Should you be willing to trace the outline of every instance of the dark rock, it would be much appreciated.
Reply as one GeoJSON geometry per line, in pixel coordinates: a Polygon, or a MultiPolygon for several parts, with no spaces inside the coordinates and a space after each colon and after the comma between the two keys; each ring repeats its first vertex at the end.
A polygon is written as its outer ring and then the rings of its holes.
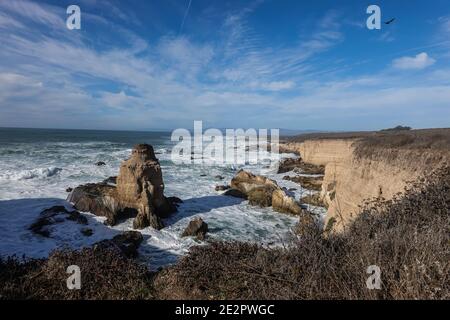
{"type": "Polygon", "coordinates": [[[103,184],[87,184],[75,188],[69,196],[68,201],[73,203],[74,207],[79,210],[85,212],[90,212],[98,216],[103,216],[107,218],[105,223],[108,225],[115,225],[119,216],[121,207],[115,196],[116,187],[103,184]]]}
{"type": "Polygon", "coordinates": [[[43,210],[40,214],[41,217],[52,217],[58,214],[64,213],[68,213],[67,209],[63,206],[53,206],[53,207],[43,210]]]}
{"type": "Polygon", "coordinates": [[[69,193],[73,191],[73,188],[70,187],[66,189],[66,192],[69,193]]]}
{"type": "Polygon", "coordinates": [[[81,233],[86,236],[89,237],[93,235],[93,230],[89,228],[83,228],[82,230],[81,228],[81,233]]]}
{"type": "Polygon", "coordinates": [[[238,198],[247,199],[247,195],[239,190],[235,189],[229,189],[223,193],[223,195],[228,196],[236,197],[238,198]]]}
{"type": "Polygon", "coordinates": [[[289,181],[294,182],[300,185],[304,188],[311,190],[320,191],[322,187],[323,179],[322,177],[318,177],[300,176],[284,176],[283,179],[289,181]]]}
{"type": "Polygon", "coordinates": [[[50,237],[50,232],[47,227],[53,224],[62,222],[64,219],[58,219],[58,215],[65,214],[69,213],[64,206],[53,206],[53,207],[46,209],[41,212],[39,217],[28,229],[34,233],[46,237],[50,237]]]}
{"type": "Polygon", "coordinates": [[[117,176],[113,176],[111,177],[106,178],[108,179],[103,180],[103,183],[108,184],[116,185],[117,183],[117,176]]]}
{"type": "Polygon", "coordinates": [[[36,234],[40,235],[44,237],[50,237],[50,231],[47,229],[43,227],[45,227],[54,223],[50,218],[41,217],[29,227],[29,230],[36,234]]]}
{"type": "Polygon", "coordinates": [[[97,162],[95,165],[98,166],[106,166],[106,163],[102,161],[97,162]]]}
{"type": "Polygon", "coordinates": [[[137,231],[128,231],[116,236],[109,240],[104,240],[99,242],[94,245],[94,250],[97,247],[101,247],[109,249],[116,249],[125,256],[129,258],[134,258],[138,256],[138,249],[140,245],[143,240],[143,237],[141,233],[137,231]]]}
{"type": "Polygon", "coordinates": [[[218,185],[215,187],[215,191],[225,191],[230,189],[231,187],[228,185],[218,185]]]}
{"type": "Polygon", "coordinates": [[[206,177],[208,175],[206,174],[201,174],[200,177],[206,177]]]}
{"type": "Polygon", "coordinates": [[[215,179],[222,180],[224,179],[224,177],[220,175],[216,175],[215,178],[215,179]]]}
{"type": "Polygon", "coordinates": [[[303,162],[301,158],[288,158],[280,161],[278,169],[278,173],[285,173],[293,170],[301,166],[303,162]]]}
{"type": "Polygon", "coordinates": [[[207,232],[208,232],[208,225],[199,217],[197,217],[189,222],[189,224],[185,230],[182,235],[182,237],[193,236],[200,240],[204,240],[207,232]]]}
{"type": "Polygon", "coordinates": [[[87,225],[88,223],[88,221],[86,217],[81,214],[81,213],[77,211],[72,211],[74,212],[70,212],[68,217],[65,219],[69,220],[74,221],[80,224],[87,225]]]}
{"type": "Polygon", "coordinates": [[[294,171],[298,173],[309,174],[324,174],[325,168],[324,166],[319,166],[303,162],[304,161],[300,158],[289,158],[281,160],[279,165],[278,172],[279,173],[285,173],[290,171],[294,171]]]}
{"type": "Polygon", "coordinates": [[[173,196],[169,197],[167,197],[167,200],[173,204],[178,205],[184,202],[183,201],[183,200],[177,197],[173,196]]]}

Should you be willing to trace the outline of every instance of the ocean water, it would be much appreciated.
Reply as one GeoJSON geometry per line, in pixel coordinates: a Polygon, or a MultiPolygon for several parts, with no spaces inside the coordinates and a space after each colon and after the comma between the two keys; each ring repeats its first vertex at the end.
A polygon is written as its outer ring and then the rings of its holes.
{"type": "MultiPolygon", "coordinates": [[[[282,245],[292,236],[291,229],[298,222],[296,217],[274,212],[271,208],[258,208],[249,205],[247,201],[222,195],[214,189],[216,185],[227,184],[240,168],[268,176],[287,188],[295,188],[291,195],[298,198],[308,191],[291,182],[282,180],[283,174],[278,176],[274,168],[262,163],[241,166],[216,164],[209,158],[204,165],[184,164],[178,165],[171,162],[171,150],[174,143],[170,141],[170,133],[158,132],[138,132],[26,129],[0,129],[0,256],[15,255],[33,257],[45,257],[53,250],[59,247],[80,248],[113,236],[125,230],[132,230],[132,218],[124,221],[113,227],[103,225],[104,218],[85,213],[94,234],[90,238],[81,234],[80,229],[85,227],[69,221],[51,226],[51,238],[44,238],[33,234],[27,229],[43,209],[56,205],[71,206],[65,200],[68,194],[65,189],[86,183],[97,182],[118,174],[120,163],[129,157],[133,146],[138,143],[147,143],[153,145],[161,164],[165,186],[165,196],[176,196],[184,200],[177,213],[165,220],[166,228],[159,231],[149,228],[142,230],[144,241],[140,249],[140,259],[154,269],[174,262],[194,245],[201,245],[205,243],[189,238],[181,238],[180,235],[191,219],[199,215],[209,224],[209,240],[246,241],[271,246],[282,245]],[[95,166],[98,161],[106,162],[106,166],[95,166]],[[216,179],[217,175],[224,176],[223,180],[216,179]]],[[[316,208],[320,215],[324,211],[316,208]]],[[[286,154],[282,157],[294,156],[286,154]]]]}

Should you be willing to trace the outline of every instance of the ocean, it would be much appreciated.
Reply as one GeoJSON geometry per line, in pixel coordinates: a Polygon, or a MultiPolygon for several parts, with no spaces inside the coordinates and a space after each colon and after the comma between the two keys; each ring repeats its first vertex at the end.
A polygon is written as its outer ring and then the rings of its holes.
{"type": "MultiPolygon", "coordinates": [[[[285,174],[277,174],[275,170],[260,163],[242,166],[208,163],[202,165],[194,164],[176,164],[171,161],[171,150],[174,144],[170,139],[170,132],[143,132],[0,128],[0,256],[15,255],[37,258],[46,257],[53,249],[65,247],[75,249],[91,245],[96,242],[113,236],[123,231],[132,229],[132,218],[111,227],[103,225],[104,218],[85,213],[94,234],[88,238],[80,233],[81,226],[73,222],[58,223],[52,226],[50,239],[33,234],[27,229],[43,209],[56,205],[71,206],[65,200],[68,194],[65,190],[82,184],[102,181],[111,176],[117,176],[120,163],[128,158],[134,145],[140,143],[150,143],[154,148],[162,168],[166,196],[177,196],[184,201],[177,213],[164,221],[166,227],[160,231],[149,228],[141,230],[145,240],[139,250],[141,260],[154,269],[173,263],[180,257],[186,254],[192,246],[206,244],[190,238],[181,238],[180,235],[191,219],[200,215],[209,226],[208,240],[245,241],[271,246],[283,245],[292,235],[291,231],[298,219],[292,216],[274,212],[271,208],[261,208],[250,206],[247,201],[222,195],[214,190],[216,185],[228,184],[237,171],[242,168],[274,179],[282,186],[295,189],[293,196],[299,199],[305,191],[299,185],[281,179],[285,174]],[[100,161],[106,162],[105,166],[94,165],[100,161]],[[223,181],[216,176],[223,176],[223,181]]],[[[286,154],[282,157],[295,156],[286,154]]]]}

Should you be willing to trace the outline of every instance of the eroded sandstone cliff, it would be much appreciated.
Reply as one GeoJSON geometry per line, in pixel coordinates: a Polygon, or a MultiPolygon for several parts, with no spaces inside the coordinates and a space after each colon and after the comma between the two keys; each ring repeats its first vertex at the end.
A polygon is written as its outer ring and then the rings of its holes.
{"type": "Polygon", "coordinates": [[[374,146],[365,154],[361,152],[362,140],[358,138],[332,139],[314,139],[301,142],[289,142],[283,144],[283,149],[299,154],[306,163],[325,166],[325,173],[320,195],[323,200],[328,206],[325,228],[340,232],[355,218],[359,211],[359,207],[368,200],[381,197],[388,200],[393,198],[397,194],[403,192],[405,187],[412,181],[416,181],[426,174],[448,162],[449,156],[448,150],[428,148],[411,148],[374,146]]]}

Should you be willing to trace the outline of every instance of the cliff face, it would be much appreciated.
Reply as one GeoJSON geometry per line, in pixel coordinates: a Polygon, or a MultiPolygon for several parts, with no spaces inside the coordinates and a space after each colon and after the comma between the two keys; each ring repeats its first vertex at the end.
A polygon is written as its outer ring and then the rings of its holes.
{"type": "Polygon", "coordinates": [[[394,149],[379,148],[369,155],[359,155],[356,151],[359,139],[322,139],[320,140],[309,140],[299,143],[287,143],[283,145],[284,148],[300,154],[305,162],[317,165],[325,165],[325,173],[321,193],[324,200],[329,206],[325,223],[326,227],[333,227],[333,231],[342,231],[355,217],[359,212],[358,207],[367,200],[379,197],[391,199],[398,193],[403,192],[408,183],[416,180],[422,175],[436,168],[448,159],[448,152],[446,156],[440,152],[398,148],[394,149]]]}

